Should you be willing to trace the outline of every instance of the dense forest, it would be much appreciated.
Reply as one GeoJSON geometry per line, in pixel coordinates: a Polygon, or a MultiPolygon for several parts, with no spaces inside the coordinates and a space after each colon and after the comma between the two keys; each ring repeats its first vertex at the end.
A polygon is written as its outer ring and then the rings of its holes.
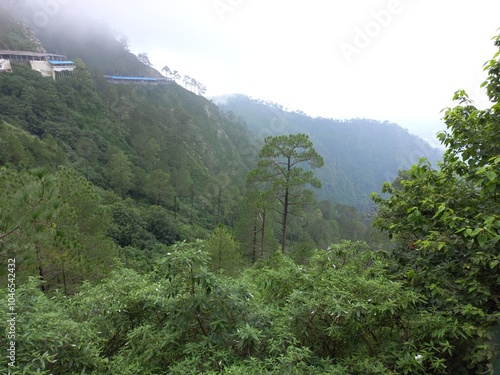
{"type": "Polygon", "coordinates": [[[497,54],[486,66],[489,74],[485,83],[492,108],[478,110],[463,91],[455,93],[455,106],[444,113],[448,131],[438,134],[447,151],[437,163],[437,153],[395,125],[358,120],[338,121],[282,112],[244,98],[246,111],[220,106],[178,84],[118,84],[105,81],[104,74],[162,75],[129,51],[124,41],[105,26],[88,22],[88,28],[70,33],[58,32],[66,26],[62,16],[36,35],[12,17],[0,13],[0,49],[66,51],[77,67],[71,74],[45,78],[25,64],[13,63],[13,72],[0,72],[0,219],[1,295],[0,323],[1,369],[12,374],[413,374],[494,374],[499,368],[500,207],[498,203],[500,167],[499,124],[500,61],[497,54]],[[341,157],[342,141],[363,143],[367,153],[341,157]],[[426,149],[422,158],[413,162],[413,151],[426,149]],[[267,127],[274,133],[264,135],[260,130],[267,127]],[[388,151],[377,159],[377,149],[388,151]]]}

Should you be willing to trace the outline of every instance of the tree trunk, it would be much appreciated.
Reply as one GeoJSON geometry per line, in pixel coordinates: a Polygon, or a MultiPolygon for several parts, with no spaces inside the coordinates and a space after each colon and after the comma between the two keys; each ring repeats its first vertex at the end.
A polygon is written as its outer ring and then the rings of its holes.
{"type": "Polygon", "coordinates": [[[288,211],[288,203],[289,195],[288,186],[285,190],[284,203],[283,213],[282,242],[282,246],[281,250],[282,254],[285,254],[286,242],[287,221],[288,211]]]}
{"type": "Polygon", "coordinates": [[[252,253],[252,257],[253,263],[255,263],[257,259],[257,220],[256,218],[254,219],[253,234],[252,253]]]}
{"type": "Polygon", "coordinates": [[[264,209],[262,212],[262,221],[261,240],[261,258],[264,258],[264,253],[265,235],[265,229],[266,217],[266,213],[264,209]]]}
{"type": "Polygon", "coordinates": [[[221,187],[219,187],[218,200],[217,218],[217,226],[220,222],[220,218],[221,206],[221,187]]]}
{"type": "Polygon", "coordinates": [[[65,295],[68,296],[68,291],[66,277],[66,271],[64,265],[64,260],[62,263],[62,272],[63,286],[63,290],[65,295]]]}
{"type": "Polygon", "coordinates": [[[191,195],[191,199],[190,216],[190,223],[192,226],[193,222],[193,214],[194,198],[194,193],[192,190],[191,195]]]}
{"type": "Polygon", "coordinates": [[[41,249],[38,240],[35,244],[35,246],[37,257],[39,274],[41,285],[40,287],[42,292],[46,292],[46,288],[44,284],[45,278],[45,272],[42,264],[41,249]]]}
{"type": "Polygon", "coordinates": [[[212,200],[212,210],[213,220],[213,224],[214,230],[217,225],[217,221],[216,204],[216,198],[215,193],[212,200]]]}

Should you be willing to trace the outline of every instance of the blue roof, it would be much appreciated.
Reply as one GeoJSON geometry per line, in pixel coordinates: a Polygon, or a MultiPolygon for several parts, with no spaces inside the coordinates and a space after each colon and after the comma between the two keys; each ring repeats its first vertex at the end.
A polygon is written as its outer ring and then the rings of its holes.
{"type": "Polygon", "coordinates": [[[146,81],[151,81],[166,80],[165,78],[161,78],[143,77],[123,76],[106,76],[104,77],[118,80],[127,80],[146,81]]]}
{"type": "Polygon", "coordinates": [[[52,60],[48,60],[49,63],[53,65],[67,65],[69,64],[74,65],[74,62],[72,61],[64,61],[52,60]]]}

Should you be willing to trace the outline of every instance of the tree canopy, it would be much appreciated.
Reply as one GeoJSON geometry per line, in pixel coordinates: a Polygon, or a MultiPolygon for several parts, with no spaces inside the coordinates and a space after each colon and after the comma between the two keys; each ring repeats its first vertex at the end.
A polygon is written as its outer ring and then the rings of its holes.
{"type": "Polygon", "coordinates": [[[312,143],[306,134],[293,134],[274,137],[270,136],[265,139],[264,145],[259,153],[260,160],[256,168],[249,173],[247,180],[262,185],[277,201],[277,205],[282,217],[282,228],[281,245],[282,253],[285,253],[288,218],[290,208],[295,206],[299,207],[313,201],[313,191],[303,188],[309,185],[316,188],[321,188],[321,183],[314,175],[312,170],[323,166],[324,160],[314,149],[312,143]],[[310,170],[304,170],[303,165],[308,166],[310,170]]]}
{"type": "MultiPolygon", "coordinates": [[[[500,201],[500,109],[499,99],[500,75],[500,51],[485,66],[489,76],[484,84],[491,102],[491,108],[477,109],[464,91],[457,91],[454,96],[456,107],[446,109],[444,119],[448,130],[439,133],[439,138],[447,148],[439,170],[434,170],[425,159],[402,175],[397,184],[386,183],[383,192],[390,194],[387,199],[374,195],[379,211],[376,225],[389,233],[396,241],[397,246],[393,251],[393,256],[396,261],[396,274],[426,298],[429,311],[457,320],[460,324],[461,335],[447,338],[455,349],[446,360],[447,368],[460,373],[466,368],[474,368],[477,373],[491,373],[491,360],[496,350],[492,342],[494,331],[499,330],[500,308],[500,201]]],[[[495,45],[500,48],[500,39],[496,37],[495,45]]]]}

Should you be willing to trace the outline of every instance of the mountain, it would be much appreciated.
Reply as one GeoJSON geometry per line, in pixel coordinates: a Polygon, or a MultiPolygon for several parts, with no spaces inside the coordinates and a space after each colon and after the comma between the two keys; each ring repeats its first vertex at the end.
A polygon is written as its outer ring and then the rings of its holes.
{"type": "Polygon", "coordinates": [[[399,170],[407,169],[417,162],[419,158],[425,157],[435,165],[442,155],[442,151],[432,147],[426,142],[396,124],[365,119],[338,120],[323,118],[313,118],[303,113],[287,111],[277,104],[255,99],[240,94],[213,98],[220,108],[245,121],[250,131],[260,139],[270,135],[278,135],[290,133],[304,133],[310,136],[316,150],[325,159],[325,165],[316,172],[324,187],[317,194],[318,198],[355,206],[361,208],[370,203],[369,195],[373,192],[380,192],[383,181],[393,181],[399,170]]]}
{"type": "MultiPolygon", "coordinates": [[[[29,64],[12,62],[13,73],[0,72],[0,165],[10,165],[17,169],[42,167],[54,170],[61,166],[72,168],[79,172],[101,192],[104,200],[113,204],[122,200],[133,199],[127,209],[132,212],[132,206],[143,207],[139,216],[147,215],[149,206],[161,206],[165,215],[178,226],[174,238],[180,239],[202,237],[220,222],[230,225],[236,220],[236,209],[245,189],[245,179],[248,172],[255,164],[258,146],[242,122],[230,117],[209,100],[186,89],[172,81],[162,84],[134,84],[110,83],[104,78],[105,73],[154,77],[162,76],[127,50],[110,29],[90,20],[81,22],[87,25],[85,32],[76,23],[72,32],[62,32],[68,21],[61,10],[61,15],[53,18],[48,26],[38,31],[41,41],[15,18],[2,14],[1,30],[9,30],[1,36],[3,48],[16,48],[36,53],[45,51],[66,53],[67,58],[74,61],[75,68],[71,73],[63,74],[56,73],[55,79],[44,77],[30,68],[29,64]]],[[[145,240],[149,236],[139,236],[141,249],[150,248],[152,243],[145,240]]],[[[138,217],[138,225],[147,226],[144,217],[138,217]]],[[[124,247],[131,242],[118,240],[124,247]]]]}

